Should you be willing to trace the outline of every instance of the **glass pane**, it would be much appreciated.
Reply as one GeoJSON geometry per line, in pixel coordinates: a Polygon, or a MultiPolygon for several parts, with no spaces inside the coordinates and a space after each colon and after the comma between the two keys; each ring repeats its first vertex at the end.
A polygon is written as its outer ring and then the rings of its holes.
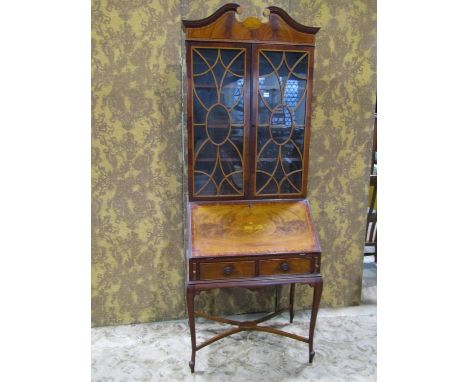
{"type": "Polygon", "coordinates": [[[283,52],[281,51],[263,51],[262,49],[261,53],[261,57],[267,61],[270,65],[271,68],[278,69],[280,66],[283,60],[283,52]]]}
{"type": "Polygon", "coordinates": [[[258,114],[257,118],[258,118],[257,122],[259,126],[263,126],[264,125],[269,126],[269,123],[271,114],[270,110],[263,101],[263,97],[259,97],[258,104],[258,114]]]}
{"type": "Polygon", "coordinates": [[[301,163],[302,159],[300,154],[299,147],[291,141],[282,146],[282,165],[286,172],[286,173],[290,173],[296,170],[301,169],[301,163]]]}
{"type": "Polygon", "coordinates": [[[244,51],[239,54],[239,50],[227,50],[226,53],[223,49],[221,56],[223,59],[223,62],[226,62],[226,65],[231,73],[238,76],[240,78],[244,77],[245,66],[244,51]],[[232,55],[234,60],[228,61],[224,61],[226,58],[229,60],[231,57],[230,53],[234,53],[232,55]]]}
{"type": "Polygon", "coordinates": [[[230,73],[228,73],[225,77],[222,84],[221,91],[221,102],[229,109],[231,109],[237,105],[242,97],[243,91],[244,79],[236,76],[230,73]]]}
{"type": "Polygon", "coordinates": [[[209,112],[207,119],[207,130],[208,138],[215,144],[219,145],[223,143],[228,137],[230,132],[230,128],[231,124],[229,114],[226,108],[217,103],[209,112]]]}
{"type": "Polygon", "coordinates": [[[230,184],[231,187],[239,193],[242,188],[242,160],[238,154],[238,150],[235,145],[230,144],[226,144],[221,147],[220,157],[221,159],[220,163],[220,167],[222,171],[225,176],[225,181],[223,182],[230,184]]]}
{"type": "Polygon", "coordinates": [[[199,142],[195,148],[195,157],[196,159],[194,167],[197,172],[202,173],[206,173],[206,175],[210,177],[213,172],[215,168],[216,155],[216,146],[209,142],[209,140],[204,140],[206,141],[199,142]]]}
{"type": "Polygon", "coordinates": [[[194,152],[197,153],[201,147],[208,143],[209,143],[209,141],[207,137],[206,130],[203,126],[195,126],[193,130],[194,142],[194,152]]]}
{"type": "Polygon", "coordinates": [[[273,110],[272,117],[270,123],[270,128],[271,136],[274,142],[280,145],[286,143],[289,139],[292,132],[293,127],[292,122],[292,116],[287,106],[282,106],[280,105],[273,110]]]}
{"type": "Polygon", "coordinates": [[[244,101],[246,95],[245,76],[245,49],[198,48],[193,48],[192,84],[193,88],[193,132],[194,142],[193,158],[194,174],[193,192],[194,196],[215,196],[219,195],[244,196],[243,183],[244,176],[243,170],[244,116],[245,116],[244,101]]]}
{"type": "Polygon", "coordinates": [[[256,176],[257,185],[259,184],[263,185],[259,188],[258,194],[274,194],[278,192],[278,185],[274,177],[270,176],[270,174],[263,173],[259,171],[256,176]]]}
{"type": "Polygon", "coordinates": [[[225,68],[227,72],[235,75],[240,78],[244,78],[245,64],[245,59],[244,54],[245,54],[244,50],[234,49],[222,49],[220,53],[220,61],[221,65],[225,68]]]}
{"type": "Polygon", "coordinates": [[[281,165],[279,165],[276,170],[273,176],[275,176],[274,177],[278,184],[279,185],[284,178],[285,177],[285,173],[281,165]]]}
{"type": "Polygon", "coordinates": [[[274,108],[281,103],[281,88],[278,76],[276,72],[271,73],[271,74],[259,77],[258,82],[259,91],[259,95],[264,105],[270,110],[274,108]]]}
{"type": "Polygon", "coordinates": [[[208,63],[204,60],[202,58],[199,54],[194,54],[193,57],[193,74],[200,75],[209,71],[209,67],[208,63]]]}
{"type": "Polygon", "coordinates": [[[257,169],[270,174],[274,174],[276,168],[278,163],[279,150],[278,146],[271,142],[263,145],[263,149],[257,161],[257,169]]]}
{"type": "Polygon", "coordinates": [[[242,96],[238,103],[234,107],[230,109],[230,113],[231,123],[238,126],[243,126],[244,122],[244,107],[243,96],[242,96]]]}
{"type": "Polygon", "coordinates": [[[300,153],[303,153],[304,147],[304,126],[302,126],[296,125],[293,134],[291,141],[292,142],[298,147],[300,153]]]}
{"type": "Polygon", "coordinates": [[[306,80],[298,79],[294,76],[290,76],[286,83],[284,91],[284,103],[289,106],[293,110],[299,107],[303,104],[302,107],[304,107],[303,101],[305,100],[306,90],[306,80]]]}
{"type": "MultiPolygon", "coordinates": [[[[221,60],[224,67],[228,67],[228,66],[232,65],[232,63],[236,58],[237,57],[242,54],[243,51],[241,51],[237,49],[221,49],[221,60]]],[[[240,65],[243,69],[243,61],[240,61],[240,65]]],[[[239,73],[242,75],[243,72],[239,73]]]]}
{"type": "Polygon", "coordinates": [[[208,110],[212,106],[217,103],[218,99],[218,94],[216,90],[213,73],[210,71],[207,73],[203,74],[194,77],[194,97],[205,110],[208,110]]]}
{"type": "Polygon", "coordinates": [[[303,52],[286,52],[286,59],[288,66],[293,74],[297,77],[303,79],[307,80],[308,64],[308,57],[307,53],[303,52]]]}
{"type": "Polygon", "coordinates": [[[285,62],[283,62],[281,66],[278,68],[277,72],[281,83],[283,87],[284,85],[284,84],[287,80],[290,73],[289,69],[285,62]]]}
{"type": "Polygon", "coordinates": [[[259,66],[258,91],[257,97],[258,107],[257,124],[256,191],[257,195],[291,194],[298,194],[302,192],[302,181],[305,119],[307,88],[308,52],[295,52],[268,50],[259,50],[258,62],[259,66]]]}
{"type": "Polygon", "coordinates": [[[198,124],[204,124],[206,120],[206,113],[207,109],[203,106],[202,105],[198,99],[199,99],[194,92],[193,99],[193,123],[198,124]]]}
{"type": "Polygon", "coordinates": [[[215,193],[216,193],[216,186],[214,182],[207,176],[205,174],[201,174],[196,171],[195,172],[194,183],[195,187],[198,191],[197,193],[200,195],[211,195],[215,193]]]}
{"type": "Polygon", "coordinates": [[[209,88],[213,88],[215,86],[214,79],[214,73],[211,69],[209,70],[204,72],[196,75],[194,74],[194,84],[198,91],[201,88],[205,88],[205,87],[209,88]]]}
{"type": "MultiPolygon", "coordinates": [[[[194,65],[198,65],[199,62],[205,62],[207,66],[213,66],[216,62],[218,55],[218,49],[206,48],[194,48],[193,51],[193,59],[194,65]]],[[[195,69],[194,72],[195,74],[195,69]]]]}
{"type": "Polygon", "coordinates": [[[242,153],[244,134],[243,126],[239,126],[241,127],[232,127],[231,129],[230,140],[234,145],[240,153],[242,153]]]}
{"type": "Polygon", "coordinates": [[[299,101],[299,103],[296,103],[295,107],[291,107],[291,110],[293,110],[294,120],[296,126],[301,126],[305,125],[305,119],[306,103],[305,105],[306,98],[302,96],[302,100],[299,101]]]}

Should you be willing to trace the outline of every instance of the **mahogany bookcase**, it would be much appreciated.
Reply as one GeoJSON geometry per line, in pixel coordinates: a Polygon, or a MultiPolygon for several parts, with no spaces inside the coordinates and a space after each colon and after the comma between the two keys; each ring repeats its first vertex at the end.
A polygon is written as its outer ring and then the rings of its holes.
{"type": "Polygon", "coordinates": [[[192,350],[189,366],[194,373],[196,351],[222,338],[243,331],[264,331],[309,343],[309,363],[314,358],[313,339],[323,282],[320,272],[321,250],[309,203],[306,198],[311,115],[315,35],[320,28],[304,26],[295,21],[281,8],[270,6],[265,11],[266,22],[250,16],[243,21],[239,20],[240,7],[236,4],[227,4],[205,19],[182,22],[186,37],[188,161],[188,198],[187,215],[188,237],[186,291],[192,350]],[[196,312],[194,306],[195,297],[199,292],[217,288],[278,286],[290,285],[290,305],[254,321],[238,321],[196,312]],[[307,284],[314,288],[309,335],[304,337],[260,324],[288,309],[293,322],[295,284],[307,284]],[[235,326],[200,344],[196,344],[195,317],[202,317],[235,326]]]}

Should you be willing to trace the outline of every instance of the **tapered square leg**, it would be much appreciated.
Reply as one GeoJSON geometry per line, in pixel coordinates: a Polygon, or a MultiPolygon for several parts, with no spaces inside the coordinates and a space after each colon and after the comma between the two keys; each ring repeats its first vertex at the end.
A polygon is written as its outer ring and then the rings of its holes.
{"type": "Polygon", "coordinates": [[[293,284],[290,284],[290,299],[289,303],[290,317],[290,323],[294,322],[293,321],[294,315],[294,305],[295,287],[295,283],[291,283],[293,284]]]}
{"type": "Polygon", "coordinates": [[[189,363],[190,368],[192,373],[194,373],[195,366],[196,344],[195,321],[194,305],[195,291],[192,287],[187,287],[187,305],[189,324],[191,338],[192,350],[191,359],[189,363]]]}
{"type": "Polygon", "coordinates": [[[312,363],[315,353],[313,349],[313,344],[314,334],[317,316],[320,302],[322,293],[323,281],[321,276],[314,284],[309,284],[314,287],[311,315],[309,333],[309,363],[312,363]]]}

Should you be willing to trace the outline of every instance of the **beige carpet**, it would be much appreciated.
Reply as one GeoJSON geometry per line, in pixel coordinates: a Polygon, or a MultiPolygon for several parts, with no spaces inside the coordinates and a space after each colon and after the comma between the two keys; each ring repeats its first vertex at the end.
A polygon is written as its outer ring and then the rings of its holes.
{"type": "MultiPolygon", "coordinates": [[[[138,381],[266,381],[376,381],[376,265],[367,261],[364,265],[363,296],[363,306],[338,309],[321,309],[317,322],[315,344],[316,355],[312,365],[308,364],[307,344],[267,333],[253,332],[242,332],[226,338],[197,352],[196,372],[192,375],[188,366],[191,347],[188,326],[186,320],[145,324],[92,328],[92,380],[97,382],[138,381]]],[[[289,324],[287,312],[269,322],[276,327],[307,336],[310,312],[298,311],[293,324],[289,324]]],[[[202,341],[225,329],[228,325],[197,319],[197,342],[202,341]]],[[[255,315],[245,315],[243,319],[252,319],[255,315]]]]}

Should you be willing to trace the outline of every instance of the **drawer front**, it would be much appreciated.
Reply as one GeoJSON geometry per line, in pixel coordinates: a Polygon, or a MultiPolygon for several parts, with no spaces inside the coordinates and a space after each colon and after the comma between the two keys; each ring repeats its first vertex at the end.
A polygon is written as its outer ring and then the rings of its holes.
{"type": "Polygon", "coordinates": [[[311,258],[285,258],[281,259],[261,260],[259,262],[259,274],[262,275],[291,274],[311,273],[311,258]]]}
{"type": "Polygon", "coordinates": [[[227,262],[205,263],[200,263],[200,279],[204,280],[223,279],[230,278],[255,277],[255,261],[240,261],[238,262],[227,262]]]}

